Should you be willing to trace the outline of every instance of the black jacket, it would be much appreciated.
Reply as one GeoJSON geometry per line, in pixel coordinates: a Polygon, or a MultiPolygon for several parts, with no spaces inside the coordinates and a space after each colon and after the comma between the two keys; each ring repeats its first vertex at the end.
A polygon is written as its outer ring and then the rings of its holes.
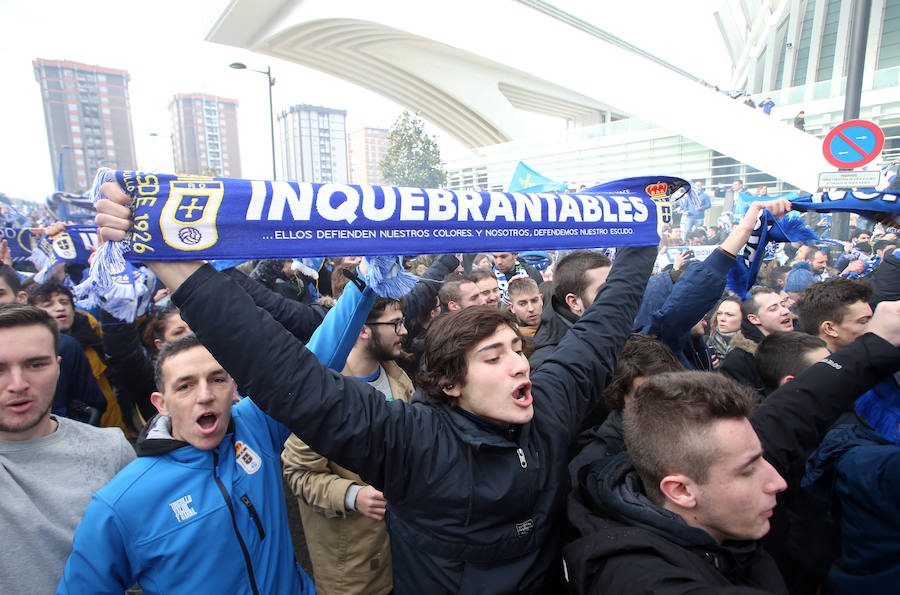
{"type": "Polygon", "coordinates": [[[572,592],[613,594],[652,593],[788,593],[774,563],[757,542],[733,542],[719,545],[706,531],[687,525],[681,517],[654,504],[644,495],[641,481],[625,451],[613,457],[600,460],[590,466],[584,488],[573,491],[568,503],[568,516],[580,538],[565,548],[565,559],[572,592]]]}
{"type": "Polygon", "coordinates": [[[578,319],[578,316],[571,312],[566,305],[553,296],[549,307],[544,309],[541,316],[541,321],[533,339],[535,350],[529,358],[529,363],[532,371],[536,370],[550,355],[568,331],[578,319]]]}
{"type": "MultiPolygon", "coordinates": [[[[737,559],[738,565],[711,553],[707,542],[686,538],[682,530],[655,519],[664,513],[631,510],[622,506],[645,508],[636,495],[619,504],[616,494],[642,493],[637,477],[629,475],[631,464],[624,452],[621,459],[612,458],[590,470],[585,481],[573,493],[569,503],[569,519],[573,528],[572,542],[564,549],[571,586],[575,592],[631,593],[665,589],[667,593],[699,592],[727,585],[758,587],[783,592],[787,590],[774,562],[755,545],[752,558],[737,559]]],[[[892,373],[900,362],[900,349],[869,332],[850,345],[811,367],[777,390],[754,412],[750,420],[762,444],[765,457],[790,485],[799,483],[797,466],[791,464],[819,444],[829,426],[864,392],[892,373]]],[[[738,544],[740,552],[749,553],[749,545],[738,544]]],[[[729,543],[725,553],[734,549],[729,543]]],[[[776,516],[784,513],[776,507],[776,516]]]]}
{"type": "Polygon", "coordinates": [[[193,330],[260,408],[286,425],[317,452],[360,475],[368,483],[382,491],[389,502],[386,519],[391,538],[396,593],[549,593],[557,589],[567,487],[566,450],[588,405],[599,398],[628,334],[656,254],[655,247],[623,249],[596,301],[542,367],[532,375],[535,414],[532,421],[504,436],[456,410],[420,403],[388,402],[368,384],[330,371],[226,277],[205,266],[186,280],[172,297],[193,330]]]}

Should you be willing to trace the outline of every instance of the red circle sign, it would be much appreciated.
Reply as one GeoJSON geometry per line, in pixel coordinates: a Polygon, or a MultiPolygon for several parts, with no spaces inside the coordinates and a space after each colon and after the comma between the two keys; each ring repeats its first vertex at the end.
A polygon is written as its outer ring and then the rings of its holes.
{"type": "Polygon", "coordinates": [[[830,164],[836,167],[850,169],[862,166],[874,160],[883,148],[885,140],[884,133],[877,124],[863,120],[852,120],[843,123],[834,128],[826,137],[823,142],[823,155],[830,164]]]}

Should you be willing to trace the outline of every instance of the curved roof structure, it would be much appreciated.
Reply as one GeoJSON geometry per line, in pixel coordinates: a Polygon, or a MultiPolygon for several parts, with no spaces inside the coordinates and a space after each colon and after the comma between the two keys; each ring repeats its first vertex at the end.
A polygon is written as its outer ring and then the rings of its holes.
{"type": "Polygon", "coordinates": [[[452,3],[424,3],[411,0],[386,0],[378,3],[364,0],[232,0],[210,31],[206,39],[285,59],[337,76],[382,95],[414,111],[472,148],[532,136],[520,109],[566,118],[577,126],[598,123],[624,115],[640,118],[714,149],[804,189],[814,189],[818,172],[830,170],[821,154],[820,141],[751,109],[691,79],[688,74],[593,29],[541,0],[512,0],[489,2],[458,0],[452,3]]]}

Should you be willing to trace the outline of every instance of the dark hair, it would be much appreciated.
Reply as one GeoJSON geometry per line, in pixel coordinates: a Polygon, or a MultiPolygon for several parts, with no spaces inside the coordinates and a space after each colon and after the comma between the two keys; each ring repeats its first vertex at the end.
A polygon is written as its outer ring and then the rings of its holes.
{"type": "Polygon", "coordinates": [[[202,347],[201,343],[194,333],[190,333],[181,336],[174,340],[163,345],[160,349],[154,365],[154,377],[158,392],[165,392],[164,380],[162,368],[165,361],[178,354],[187,350],[198,346],[202,347]]]}
{"type": "Polygon", "coordinates": [[[881,251],[885,250],[888,246],[892,245],[897,246],[897,240],[877,240],[873,245],[874,252],[881,251]]]}
{"type": "Polygon", "coordinates": [[[551,304],[552,298],[554,291],[555,285],[553,281],[543,281],[539,286],[539,290],[542,296],[543,300],[543,310],[546,310],[551,304]]]}
{"type": "Polygon", "coordinates": [[[767,395],[779,387],[782,379],[787,376],[796,376],[814,363],[807,361],[807,354],[818,349],[827,347],[825,341],[809,334],[793,331],[778,331],[768,335],[759,343],[755,356],[756,367],[764,383],[767,395]]]}
{"type": "Polygon", "coordinates": [[[389,305],[395,304],[402,310],[404,305],[402,300],[393,298],[378,296],[375,300],[373,305],[366,319],[366,323],[373,322],[385,312],[389,305]]]}
{"type": "Polygon", "coordinates": [[[767,285],[771,288],[777,290],[781,289],[777,284],[778,278],[791,272],[792,268],[791,266],[784,265],[772,268],[769,272],[767,281],[767,285]]]}
{"type": "Polygon", "coordinates": [[[20,278],[14,269],[8,265],[2,264],[4,265],[0,265],[0,277],[9,287],[13,294],[16,294],[22,290],[22,286],[20,278]]]}
{"type": "Polygon", "coordinates": [[[750,297],[742,301],[741,306],[742,318],[746,318],[750,314],[758,315],[759,310],[759,305],[756,299],[757,295],[770,294],[779,294],[779,292],[771,288],[764,286],[754,286],[749,290],[750,297]]]}
{"type": "Polygon", "coordinates": [[[681,473],[702,484],[708,479],[709,468],[719,456],[718,449],[710,444],[709,433],[714,422],[727,419],[744,419],[750,416],[759,399],[752,390],[718,373],[690,371],[668,373],[652,376],[637,388],[624,409],[623,418],[623,430],[625,444],[650,500],[661,505],[665,498],[658,487],[662,479],[671,473],[681,473]]]}
{"type": "Polygon", "coordinates": [[[42,284],[34,286],[30,289],[28,300],[30,304],[34,305],[51,299],[53,294],[63,294],[73,301],[74,308],[74,299],[72,291],[67,287],[61,283],[55,280],[51,280],[42,284]]]}
{"type": "Polygon", "coordinates": [[[152,352],[158,351],[154,341],[158,339],[163,344],[165,329],[169,318],[176,315],[180,316],[180,310],[170,303],[169,305],[162,309],[155,311],[147,320],[144,326],[141,336],[142,341],[146,348],[152,352]]]}
{"type": "Polygon", "coordinates": [[[824,321],[831,321],[838,324],[842,322],[849,306],[859,301],[869,302],[873,292],[871,285],[865,281],[842,278],[834,278],[810,285],[797,302],[797,309],[799,320],[804,331],[812,335],[819,335],[820,327],[824,321]]]}
{"type": "Polygon", "coordinates": [[[675,357],[672,351],[667,345],[652,337],[640,334],[632,334],[624,346],[621,352],[610,382],[604,391],[603,398],[609,410],[622,410],[625,405],[625,398],[631,391],[634,380],[638,377],[647,377],[668,372],[684,371],[684,367],[675,357]]]}
{"type": "Polygon", "coordinates": [[[510,312],[490,306],[474,306],[455,312],[445,314],[435,320],[425,336],[424,351],[426,370],[419,376],[418,381],[421,388],[435,403],[454,406],[457,400],[444,394],[443,388],[452,385],[463,386],[467,371],[467,354],[476,344],[492,335],[503,325],[507,325],[521,338],[514,317],[510,312]]]}
{"type": "Polygon", "coordinates": [[[14,328],[26,326],[41,325],[47,328],[53,337],[54,354],[58,353],[60,338],[60,332],[56,320],[45,311],[35,306],[15,303],[9,303],[0,305],[0,328],[14,328]]]}
{"type": "Polygon", "coordinates": [[[583,294],[589,283],[585,273],[589,270],[605,267],[609,267],[613,264],[604,253],[587,250],[577,250],[567,255],[558,262],[554,269],[554,295],[562,304],[566,304],[566,296],[570,293],[583,298],[583,294]]]}

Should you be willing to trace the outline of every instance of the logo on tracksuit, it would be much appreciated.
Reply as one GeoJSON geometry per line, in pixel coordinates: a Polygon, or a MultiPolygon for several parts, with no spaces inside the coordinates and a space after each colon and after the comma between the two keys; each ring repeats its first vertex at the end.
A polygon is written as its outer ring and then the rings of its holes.
{"type": "Polygon", "coordinates": [[[247,474],[252,474],[259,470],[261,466],[261,458],[247,445],[241,441],[237,441],[235,445],[236,461],[244,470],[247,474]]]}
{"type": "Polygon", "coordinates": [[[189,494],[170,503],[169,505],[175,515],[176,519],[179,523],[188,519],[196,515],[197,511],[190,506],[192,502],[192,496],[189,494]]]}

